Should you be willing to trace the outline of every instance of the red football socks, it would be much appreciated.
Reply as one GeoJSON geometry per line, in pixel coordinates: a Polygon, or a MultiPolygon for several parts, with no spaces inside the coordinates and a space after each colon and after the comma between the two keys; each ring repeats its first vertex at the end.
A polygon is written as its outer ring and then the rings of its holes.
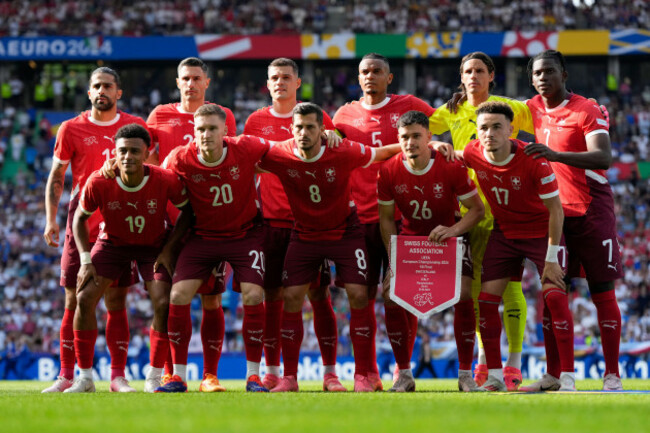
{"type": "Polygon", "coordinates": [[[207,309],[203,308],[202,313],[203,313],[200,332],[203,350],[203,358],[204,362],[203,375],[210,374],[217,375],[218,365],[220,359],[225,331],[225,325],[223,309],[220,307],[216,309],[207,309]]]}
{"type": "Polygon", "coordinates": [[[454,320],[454,330],[459,362],[459,370],[471,370],[475,343],[476,327],[475,321],[473,299],[461,301],[455,305],[454,320]]]}
{"type": "Polygon", "coordinates": [[[385,305],[385,322],[387,334],[399,369],[410,369],[410,340],[409,336],[410,332],[410,324],[405,311],[402,307],[395,305],[389,306],[385,305]]]}
{"type": "Polygon", "coordinates": [[[242,337],[243,337],[247,361],[259,363],[262,356],[263,347],[264,327],[265,313],[263,303],[256,305],[244,305],[244,315],[242,327],[242,337]]]}
{"type": "Polygon", "coordinates": [[[189,344],[192,334],[192,323],[190,309],[190,304],[184,305],[180,305],[170,304],[168,320],[168,335],[173,363],[174,364],[187,365],[188,357],[188,350],[189,344]]]}
{"type": "Polygon", "coordinates": [[[75,356],[75,349],[73,325],[75,311],[65,308],[60,329],[60,358],[61,366],[60,375],[70,380],[74,379],[75,356]]]}
{"type": "MultiPolygon", "coordinates": [[[[371,364],[371,358],[375,359],[372,355],[372,349],[374,345],[375,334],[372,325],[373,321],[371,317],[374,316],[374,309],[371,302],[366,308],[357,309],[351,308],[350,331],[350,336],[353,347],[355,362],[355,374],[366,376],[373,371],[368,369],[371,364]]],[[[376,371],[376,360],[374,364],[376,371]]]]}
{"type": "Polygon", "coordinates": [[[323,365],[331,366],[336,364],[338,333],[336,318],[331,302],[331,298],[327,297],[325,300],[311,301],[314,317],[314,329],[319,345],[323,361],[323,365]]]}
{"type": "Polygon", "coordinates": [[[614,290],[592,294],[592,299],[596,307],[601,339],[605,361],[605,371],[604,376],[611,374],[615,374],[620,377],[618,365],[621,333],[621,316],[614,290]]]}
{"type": "Polygon", "coordinates": [[[303,325],[302,312],[291,312],[283,311],[282,318],[281,334],[282,354],[284,362],[284,376],[297,376],[300,348],[302,343],[304,331],[303,325]]]}
{"type": "Polygon", "coordinates": [[[163,368],[169,353],[169,341],[167,333],[159,332],[150,327],[150,365],[154,368],[163,368]]]}
{"type": "Polygon", "coordinates": [[[265,310],[264,345],[264,354],[267,367],[268,366],[279,366],[281,353],[280,329],[282,324],[282,320],[283,300],[264,302],[265,310]]]}
{"type": "Polygon", "coordinates": [[[547,362],[546,372],[556,378],[559,378],[561,371],[560,357],[553,329],[553,325],[550,311],[548,306],[544,302],[543,317],[543,329],[544,343],[547,362]]]}
{"type": "Polygon", "coordinates": [[[549,310],[552,321],[552,327],[559,357],[561,372],[565,372],[574,373],[575,369],[574,362],[574,327],[572,314],[569,308],[566,292],[559,288],[553,287],[544,291],[544,301],[549,310]]]}
{"type": "Polygon", "coordinates": [[[84,369],[92,368],[93,364],[94,350],[98,332],[96,328],[92,330],[74,330],[74,340],[75,352],[78,362],[79,368],[84,369]]]}
{"type": "Polygon", "coordinates": [[[499,312],[499,306],[501,302],[501,297],[483,292],[481,292],[478,299],[480,313],[479,326],[486,356],[486,361],[488,369],[493,369],[502,368],[500,348],[500,339],[502,324],[499,312]]]}
{"type": "Polygon", "coordinates": [[[418,317],[413,314],[407,311],[405,311],[407,319],[409,322],[409,326],[410,330],[409,335],[409,345],[410,349],[409,354],[409,359],[413,358],[412,357],[418,330],[418,317]]]}
{"type": "Polygon", "coordinates": [[[368,350],[368,369],[367,373],[372,374],[379,375],[376,354],[376,345],[375,338],[377,327],[377,323],[375,311],[375,298],[369,299],[367,308],[368,312],[368,317],[372,338],[370,342],[370,346],[368,350]]]}
{"type": "Polygon", "coordinates": [[[116,377],[124,377],[127,360],[128,350],[130,335],[126,309],[107,311],[106,334],[106,342],[111,358],[111,381],[116,377]]]}

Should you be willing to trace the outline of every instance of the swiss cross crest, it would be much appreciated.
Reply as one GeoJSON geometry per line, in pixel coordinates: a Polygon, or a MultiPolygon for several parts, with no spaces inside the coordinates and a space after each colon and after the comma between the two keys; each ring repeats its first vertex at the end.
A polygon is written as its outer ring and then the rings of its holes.
{"type": "Polygon", "coordinates": [[[181,119],[179,118],[171,118],[169,124],[172,126],[181,126],[181,119]]]}
{"type": "Polygon", "coordinates": [[[336,172],[334,168],[333,167],[331,168],[326,169],[326,173],[327,181],[330,182],[334,182],[335,180],[336,172]]]}
{"type": "Polygon", "coordinates": [[[147,208],[150,214],[155,214],[157,209],[157,200],[155,199],[151,199],[147,200],[147,208]]]}
{"type": "Polygon", "coordinates": [[[390,116],[390,120],[392,127],[397,128],[397,123],[400,117],[400,114],[398,113],[391,113],[390,116]]]}
{"type": "Polygon", "coordinates": [[[233,179],[236,180],[240,177],[240,171],[238,166],[236,165],[230,167],[229,172],[233,179]]]}
{"type": "Polygon", "coordinates": [[[488,178],[488,176],[486,172],[484,171],[477,171],[478,178],[483,180],[487,180],[488,178]]]}
{"type": "Polygon", "coordinates": [[[287,173],[291,178],[299,178],[300,176],[299,172],[297,170],[293,169],[289,169],[288,168],[287,173]]]}
{"type": "Polygon", "coordinates": [[[269,135],[273,133],[273,126],[271,125],[269,125],[262,128],[261,133],[264,135],[269,135]]]}
{"type": "Polygon", "coordinates": [[[191,176],[193,182],[197,183],[204,182],[205,182],[205,179],[203,175],[201,174],[195,174],[191,176]]]}
{"type": "Polygon", "coordinates": [[[516,176],[512,176],[511,179],[511,181],[513,189],[518,190],[521,188],[521,181],[520,177],[516,176]]]}
{"type": "Polygon", "coordinates": [[[98,140],[97,137],[93,136],[88,136],[83,139],[84,144],[88,146],[94,145],[98,144],[98,140]]]}
{"type": "Polygon", "coordinates": [[[121,210],[120,202],[118,201],[113,201],[108,203],[108,209],[111,210],[121,210]]]}
{"type": "Polygon", "coordinates": [[[408,193],[409,190],[407,185],[405,184],[400,184],[402,185],[397,185],[395,186],[395,190],[397,194],[403,194],[408,193]]]}
{"type": "Polygon", "coordinates": [[[442,183],[434,183],[433,186],[433,190],[436,198],[441,198],[443,195],[444,190],[443,185],[442,183]]]}

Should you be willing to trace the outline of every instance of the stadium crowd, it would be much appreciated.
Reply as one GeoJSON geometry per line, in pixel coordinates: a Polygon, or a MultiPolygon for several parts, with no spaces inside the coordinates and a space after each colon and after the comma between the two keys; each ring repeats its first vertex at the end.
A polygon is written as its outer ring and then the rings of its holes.
{"type": "Polygon", "coordinates": [[[643,0],[624,1],[618,0],[532,0],[520,2],[490,1],[489,13],[485,13],[484,0],[443,1],[437,2],[396,0],[386,1],[359,0],[354,2],[314,0],[303,2],[295,0],[273,0],[261,4],[252,1],[194,0],[121,2],[60,0],[38,1],[0,1],[0,36],[92,35],[115,36],[171,35],[193,35],[198,33],[262,34],[354,31],[358,33],[395,33],[457,31],[498,31],[519,30],[536,31],[566,29],[595,29],[648,28],[650,24],[650,6],[643,0]]]}
{"type": "MultiPolygon", "coordinates": [[[[43,198],[53,143],[52,133],[48,121],[32,117],[25,111],[11,107],[9,98],[0,117],[0,167],[10,159],[23,162],[27,168],[10,180],[0,183],[0,205],[4,211],[0,214],[0,302],[2,309],[0,320],[0,355],[6,359],[6,370],[22,371],[18,366],[30,363],[30,352],[58,353],[59,318],[63,316],[63,291],[58,285],[60,251],[47,247],[42,239],[45,217],[43,198]]],[[[622,341],[627,342],[650,341],[650,295],[648,291],[648,277],[650,249],[650,183],[633,171],[631,180],[621,180],[616,168],[609,172],[615,195],[618,229],[625,265],[625,277],[618,282],[616,292],[623,317],[622,341]]],[[[637,89],[625,80],[617,91],[598,97],[609,108],[614,162],[648,161],[648,146],[650,127],[650,88],[637,89]]],[[[142,283],[130,290],[127,303],[132,337],[130,356],[136,357],[141,348],[148,346],[148,327],[153,311],[142,283]]],[[[599,334],[595,308],[589,300],[588,289],[577,281],[571,302],[575,325],[575,342],[579,345],[597,345],[599,334]]],[[[526,346],[541,345],[541,315],[536,312],[540,283],[533,271],[524,273],[524,288],[529,308],[526,346]]],[[[241,303],[225,301],[226,343],[223,351],[243,351],[241,334],[243,311],[241,303]]],[[[453,313],[448,310],[420,323],[420,334],[434,342],[453,341],[453,313]]],[[[350,354],[349,325],[349,307],[343,290],[332,287],[333,301],[339,329],[339,354],[350,354]]],[[[241,121],[254,109],[265,104],[267,95],[252,91],[239,91],[235,104],[235,115],[241,121]]],[[[318,351],[311,307],[306,302],[304,311],[305,333],[302,350],[318,351]]],[[[436,107],[451,91],[433,83],[420,83],[423,97],[436,107]]],[[[378,351],[390,354],[389,343],[382,323],[384,307],[378,302],[376,309],[379,322],[377,337],[378,351]]],[[[123,100],[124,108],[145,115],[150,99],[136,100],[123,100]]],[[[60,223],[66,219],[70,187],[66,187],[58,210],[60,223]]],[[[201,316],[201,305],[196,298],[192,308],[194,330],[197,334],[201,316]]],[[[105,322],[105,309],[101,303],[98,309],[100,335],[105,322]]],[[[104,343],[100,336],[97,343],[101,351],[104,343]]]]}

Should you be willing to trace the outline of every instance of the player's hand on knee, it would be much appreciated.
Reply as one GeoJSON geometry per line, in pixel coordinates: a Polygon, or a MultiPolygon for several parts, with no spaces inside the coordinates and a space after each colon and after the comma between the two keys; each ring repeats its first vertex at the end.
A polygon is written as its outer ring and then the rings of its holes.
{"type": "Polygon", "coordinates": [[[157,272],[160,267],[162,266],[166,269],[170,276],[173,276],[174,270],[174,261],[171,253],[163,249],[157,258],[154,264],[154,272],[157,272]]]}
{"type": "Polygon", "coordinates": [[[549,262],[545,262],[544,270],[541,278],[542,284],[550,283],[562,289],[566,290],[566,285],[564,279],[564,273],[562,269],[558,263],[549,262]]]}
{"type": "Polygon", "coordinates": [[[81,292],[88,281],[92,279],[95,285],[99,285],[99,280],[94,265],[90,264],[82,265],[79,270],[77,277],[77,293],[81,292]]]}
{"type": "Polygon", "coordinates": [[[115,178],[115,170],[117,167],[117,161],[115,158],[111,158],[105,162],[100,170],[101,174],[107,179],[111,179],[115,178]]]}

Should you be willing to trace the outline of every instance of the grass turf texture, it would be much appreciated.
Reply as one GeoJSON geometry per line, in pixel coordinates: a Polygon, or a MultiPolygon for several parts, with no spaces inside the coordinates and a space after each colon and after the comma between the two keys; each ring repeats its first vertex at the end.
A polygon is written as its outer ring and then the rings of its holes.
{"type": "MultiPolygon", "coordinates": [[[[41,432],[193,432],[292,432],[299,431],[311,433],[366,432],[381,432],[406,433],[423,431],[454,432],[502,432],[506,431],[539,432],[646,432],[650,421],[650,394],[600,394],[578,393],[573,394],[475,393],[458,393],[456,380],[417,380],[417,392],[408,394],[378,393],[365,394],[345,393],[322,393],[320,382],[300,382],[300,393],[270,394],[245,394],[243,381],[221,381],[229,391],[222,393],[206,394],[197,392],[199,383],[191,381],[188,394],[117,394],[108,392],[108,382],[98,382],[96,394],[40,394],[41,390],[49,384],[32,381],[0,381],[0,431],[10,433],[41,432]]],[[[650,380],[623,380],[626,389],[650,391],[650,380]]],[[[601,380],[584,380],[576,383],[579,390],[601,390],[601,380]]],[[[140,391],[143,386],[143,381],[135,381],[131,384],[140,391]]],[[[345,382],[347,388],[352,390],[352,382],[345,382]]]]}

